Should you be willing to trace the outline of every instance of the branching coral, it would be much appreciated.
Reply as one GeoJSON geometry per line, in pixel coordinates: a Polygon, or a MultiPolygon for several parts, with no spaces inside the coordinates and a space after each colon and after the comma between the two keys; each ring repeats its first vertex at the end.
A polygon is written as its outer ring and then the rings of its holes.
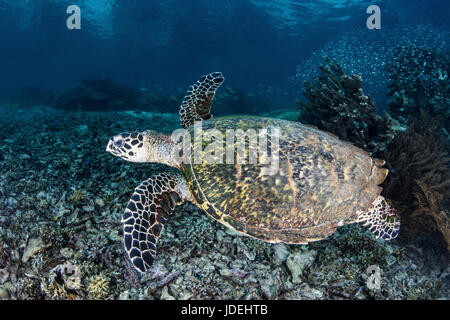
{"type": "Polygon", "coordinates": [[[388,151],[379,156],[386,160],[390,173],[384,187],[386,196],[394,202],[395,206],[403,218],[403,230],[411,234],[424,234],[434,230],[440,230],[447,242],[450,238],[450,230],[448,226],[448,208],[450,204],[450,161],[448,141],[443,136],[443,131],[440,121],[430,118],[423,112],[414,119],[410,119],[410,126],[407,131],[399,134],[388,147],[388,151]]]}
{"type": "Polygon", "coordinates": [[[96,300],[103,299],[107,298],[110,292],[109,289],[109,283],[110,281],[108,277],[101,273],[101,274],[94,276],[89,279],[89,283],[87,288],[89,295],[90,298],[96,300]]]}
{"type": "Polygon", "coordinates": [[[320,66],[321,75],[315,79],[314,83],[305,82],[305,88],[302,94],[309,102],[297,101],[300,108],[300,121],[309,124],[316,126],[320,129],[332,132],[344,140],[352,142],[358,146],[369,150],[373,149],[377,143],[377,133],[384,130],[384,124],[383,119],[376,114],[376,103],[371,98],[365,95],[362,89],[362,78],[358,75],[347,76],[337,60],[325,58],[328,65],[324,66],[320,66]]]}

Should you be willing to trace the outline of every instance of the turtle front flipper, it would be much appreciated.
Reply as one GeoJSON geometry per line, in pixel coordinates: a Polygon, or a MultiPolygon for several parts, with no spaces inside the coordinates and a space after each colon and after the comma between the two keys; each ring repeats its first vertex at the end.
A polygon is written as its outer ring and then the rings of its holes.
{"type": "Polygon", "coordinates": [[[170,173],[163,173],[154,176],[142,182],[135,190],[128,204],[121,221],[123,223],[124,237],[124,246],[128,256],[133,265],[139,272],[146,273],[156,258],[156,247],[163,227],[176,205],[190,199],[190,194],[184,178],[182,174],[170,173]]]}
{"type": "Polygon", "coordinates": [[[382,196],[378,196],[378,198],[374,201],[372,209],[365,213],[359,215],[357,222],[363,223],[361,224],[367,227],[377,238],[381,238],[385,240],[391,240],[397,237],[399,233],[400,227],[400,217],[396,213],[392,206],[382,196]]]}
{"type": "Polygon", "coordinates": [[[180,108],[180,118],[183,128],[186,128],[192,125],[199,120],[206,120],[211,118],[210,110],[212,101],[214,97],[216,89],[221,85],[224,80],[224,78],[221,72],[215,72],[210,74],[202,76],[195,84],[190,87],[184,98],[180,108]]]}

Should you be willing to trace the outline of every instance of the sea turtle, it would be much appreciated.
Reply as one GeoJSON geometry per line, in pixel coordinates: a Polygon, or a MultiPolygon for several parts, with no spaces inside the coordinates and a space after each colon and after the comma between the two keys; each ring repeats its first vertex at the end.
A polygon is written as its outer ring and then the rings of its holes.
{"type": "Polygon", "coordinates": [[[376,236],[387,240],[395,238],[399,232],[400,222],[392,207],[380,194],[382,189],[379,185],[384,181],[388,173],[383,160],[371,158],[369,154],[349,143],[340,140],[331,134],[297,122],[253,116],[233,116],[210,119],[210,107],[216,90],[225,79],[219,71],[204,76],[190,87],[181,105],[180,118],[186,139],[180,144],[180,135],[168,135],[152,131],[125,133],[118,134],[109,140],[106,150],[130,162],[158,162],[177,168],[177,172],[160,173],[142,182],[135,190],[122,217],[125,250],[134,267],[141,273],[147,272],[155,259],[157,243],[163,227],[177,204],[188,201],[197,205],[222,224],[240,233],[272,243],[281,242],[293,244],[302,244],[323,239],[334,233],[337,227],[356,222],[363,222],[376,236]],[[256,142],[266,142],[268,153],[261,152],[257,162],[249,160],[256,142]],[[236,136],[226,141],[230,132],[236,136]]]}

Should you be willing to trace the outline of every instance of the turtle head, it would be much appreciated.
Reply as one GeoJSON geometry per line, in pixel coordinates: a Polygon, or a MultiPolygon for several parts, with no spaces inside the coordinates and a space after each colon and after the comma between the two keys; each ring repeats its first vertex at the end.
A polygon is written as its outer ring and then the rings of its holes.
{"type": "Polygon", "coordinates": [[[126,133],[121,133],[111,138],[110,139],[107,145],[106,150],[116,156],[120,157],[125,160],[133,162],[150,162],[150,154],[151,150],[148,145],[149,144],[144,133],[136,132],[129,133],[125,132],[126,133]]]}
{"type": "Polygon", "coordinates": [[[154,162],[167,164],[173,166],[172,155],[173,143],[171,143],[170,138],[163,134],[150,130],[142,132],[121,133],[111,138],[108,142],[106,149],[106,151],[125,160],[132,162],[154,162]]]}

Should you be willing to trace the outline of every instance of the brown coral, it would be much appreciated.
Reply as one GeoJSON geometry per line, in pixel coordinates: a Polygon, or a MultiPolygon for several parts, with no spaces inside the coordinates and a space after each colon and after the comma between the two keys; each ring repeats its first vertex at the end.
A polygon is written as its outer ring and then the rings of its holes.
{"type": "Polygon", "coordinates": [[[408,130],[397,135],[384,154],[380,156],[387,161],[390,173],[384,187],[386,196],[393,202],[403,219],[403,231],[413,235],[422,235],[427,234],[431,231],[438,230],[450,245],[450,230],[448,226],[448,211],[450,195],[450,169],[449,142],[445,139],[440,120],[436,118],[430,118],[422,111],[419,116],[411,120],[408,130]]]}
{"type": "MultiPolygon", "coordinates": [[[[450,252],[450,217],[449,212],[447,208],[444,204],[445,200],[443,194],[433,190],[433,186],[429,186],[421,180],[416,180],[417,183],[421,190],[421,192],[417,192],[414,194],[417,200],[418,204],[417,208],[412,214],[412,218],[418,217],[425,216],[432,218],[435,227],[442,235],[447,244],[447,248],[450,252]]],[[[444,183],[448,184],[450,181],[448,180],[444,183]]]]}

